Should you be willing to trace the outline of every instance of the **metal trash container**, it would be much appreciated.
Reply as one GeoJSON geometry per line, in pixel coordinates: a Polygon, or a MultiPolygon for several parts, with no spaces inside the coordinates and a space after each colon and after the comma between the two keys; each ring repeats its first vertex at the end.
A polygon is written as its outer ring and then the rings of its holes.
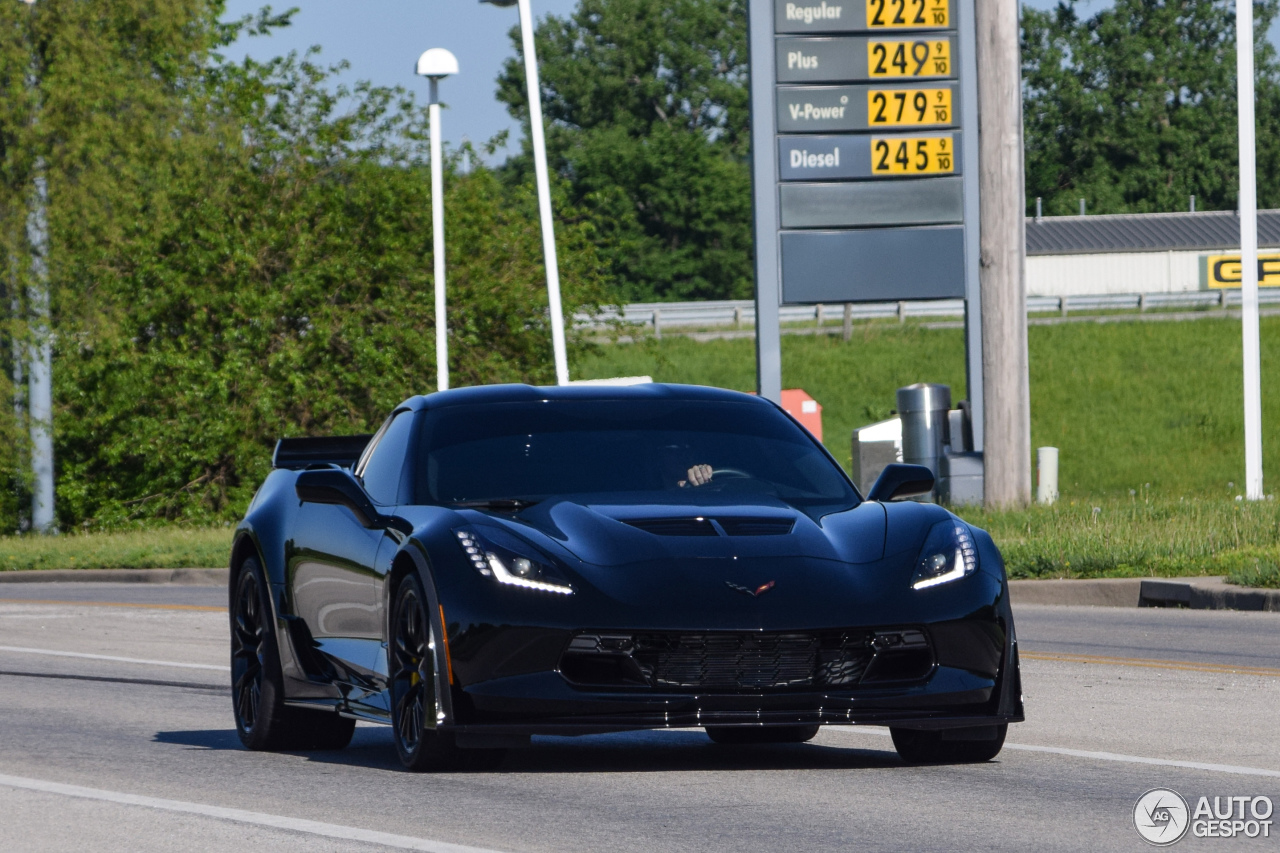
{"type": "Polygon", "coordinates": [[[903,461],[908,464],[923,465],[933,471],[936,479],[940,474],[939,460],[944,454],[944,446],[948,444],[949,413],[951,408],[950,386],[924,383],[918,383],[897,389],[897,409],[902,422],[902,437],[903,461]]]}

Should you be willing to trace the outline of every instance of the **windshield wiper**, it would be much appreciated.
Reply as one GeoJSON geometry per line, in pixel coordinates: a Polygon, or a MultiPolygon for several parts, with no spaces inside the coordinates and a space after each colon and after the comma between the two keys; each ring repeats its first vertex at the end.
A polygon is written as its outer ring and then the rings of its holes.
{"type": "Polygon", "coordinates": [[[517,512],[537,504],[540,500],[531,500],[516,498],[496,498],[494,499],[476,500],[452,502],[448,505],[455,508],[467,508],[517,512]]]}

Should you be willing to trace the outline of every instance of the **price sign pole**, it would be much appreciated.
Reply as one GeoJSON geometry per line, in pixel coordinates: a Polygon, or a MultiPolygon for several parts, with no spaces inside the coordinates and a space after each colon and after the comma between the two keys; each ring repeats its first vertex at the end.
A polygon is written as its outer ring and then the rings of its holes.
{"type": "Polygon", "coordinates": [[[772,398],[782,389],[777,323],[778,305],[966,298],[967,369],[977,450],[982,448],[981,333],[978,293],[978,204],[973,0],[750,0],[753,171],[757,264],[757,326],[760,394],[772,398]]]}

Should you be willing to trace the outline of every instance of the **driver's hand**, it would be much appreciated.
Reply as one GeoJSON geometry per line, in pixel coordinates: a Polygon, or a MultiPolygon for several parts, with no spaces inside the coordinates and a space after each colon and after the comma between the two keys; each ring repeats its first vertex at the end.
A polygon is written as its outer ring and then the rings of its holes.
{"type": "Polygon", "coordinates": [[[700,464],[689,468],[687,474],[687,480],[680,483],[681,486],[686,486],[697,487],[705,484],[711,482],[713,475],[713,471],[710,465],[704,464],[700,464]]]}

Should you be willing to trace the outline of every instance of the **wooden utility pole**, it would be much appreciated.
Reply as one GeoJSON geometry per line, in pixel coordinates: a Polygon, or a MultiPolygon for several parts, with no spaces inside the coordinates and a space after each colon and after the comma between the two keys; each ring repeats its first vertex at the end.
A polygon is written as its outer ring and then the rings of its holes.
{"type": "Polygon", "coordinates": [[[1025,274],[1025,201],[1018,3],[1013,0],[975,0],[978,72],[980,219],[980,265],[985,443],[985,504],[994,508],[1027,506],[1031,500],[1031,446],[1025,274]]]}

